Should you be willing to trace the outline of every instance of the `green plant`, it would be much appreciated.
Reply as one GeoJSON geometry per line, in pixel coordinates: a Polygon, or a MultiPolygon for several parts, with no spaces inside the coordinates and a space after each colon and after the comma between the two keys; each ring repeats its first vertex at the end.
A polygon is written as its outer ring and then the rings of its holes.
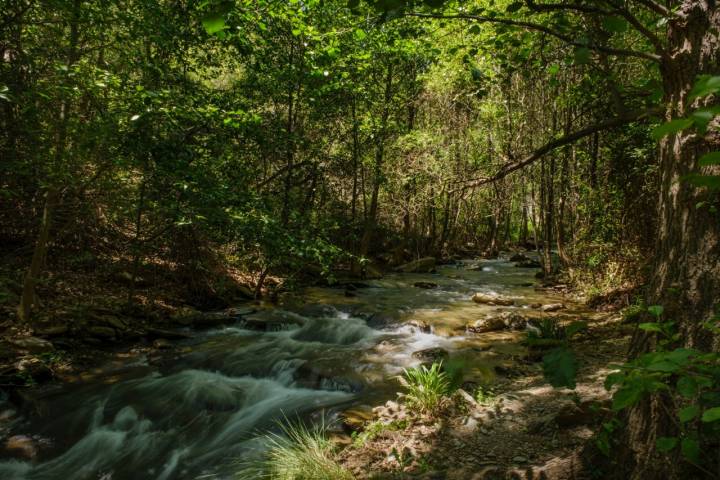
{"type": "Polygon", "coordinates": [[[266,436],[267,450],[261,458],[243,464],[236,477],[240,479],[299,480],[353,480],[354,476],[333,459],[333,445],[326,437],[324,425],[308,427],[299,422],[285,422],[281,427],[281,434],[270,434],[266,436]]]}
{"type": "Polygon", "coordinates": [[[416,409],[423,413],[434,413],[442,404],[443,400],[450,391],[450,381],[447,375],[442,368],[442,362],[432,364],[430,368],[423,365],[418,367],[404,370],[404,377],[401,377],[401,381],[406,389],[405,400],[408,407],[416,409]]]}
{"type": "Polygon", "coordinates": [[[555,347],[543,356],[543,372],[546,379],[556,388],[563,387],[574,389],[576,385],[575,378],[578,366],[575,354],[570,347],[570,340],[578,333],[587,328],[587,322],[577,321],[565,326],[560,325],[556,319],[547,318],[536,324],[528,332],[527,343],[529,347],[542,348],[555,347]]]}
{"type": "Polygon", "coordinates": [[[394,420],[388,423],[385,423],[380,420],[375,420],[367,425],[363,431],[359,433],[353,432],[352,436],[353,440],[353,444],[357,447],[360,447],[371,441],[384,432],[389,431],[395,431],[404,430],[408,425],[407,420],[394,420]]]}
{"type": "Polygon", "coordinates": [[[496,401],[496,394],[491,387],[481,385],[476,388],[474,398],[479,404],[484,406],[491,405],[496,401]]]}
{"type": "MultiPolygon", "coordinates": [[[[710,449],[720,438],[720,354],[716,352],[704,352],[690,348],[674,347],[681,338],[672,321],[663,320],[663,306],[649,306],[646,311],[657,321],[639,324],[639,329],[657,335],[657,346],[655,350],[617,367],[616,371],[606,378],[605,385],[608,390],[615,388],[611,408],[616,412],[624,411],[653,396],[669,415],[671,435],[658,437],[655,446],[659,453],[667,453],[677,449],[687,461],[702,469],[704,460],[701,454],[704,448],[710,449]]],[[[621,425],[616,418],[604,425],[597,439],[598,447],[607,454],[611,449],[614,431],[621,425]]],[[[720,314],[714,320],[703,325],[712,336],[720,333],[720,314]]]]}

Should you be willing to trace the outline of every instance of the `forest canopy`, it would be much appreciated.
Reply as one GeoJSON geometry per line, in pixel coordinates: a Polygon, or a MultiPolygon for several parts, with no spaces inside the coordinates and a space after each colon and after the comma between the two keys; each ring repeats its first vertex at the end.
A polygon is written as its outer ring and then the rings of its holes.
{"type": "MultiPolygon", "coordinates": [[[[671,346],[717,352],[718,332],[708,333],[707,322],[716,318],[720,288],[719,173],[720,9],[714,0],[410,1],[403,0],[169,1],[4,0],[0,17],[0,304],[13,325],[33,325],[65,311],[70,298],[112,297],[113,308],[150,312],[173,295],[200,309],[228,307],[241,299],[271,298],[311,282],[330,286],[340,278],[370,279],[424,257],[444,261],[475,256],[493,258],[512,248],[538,252],[543,279],[570,285],[592,304],[631,296],[644,305],[661,305],[677,329],[671,346]]],[[[664,424],[655,398],[651,407],[629,414],[627,442],[653,446],[664,424]]],[[[635,478],[660,478],[671,463],[651,464],[640,447],[625,462],[635,478]]],[[[656,338],[637,338],[635,356],[661,347],[656,338]]]]}

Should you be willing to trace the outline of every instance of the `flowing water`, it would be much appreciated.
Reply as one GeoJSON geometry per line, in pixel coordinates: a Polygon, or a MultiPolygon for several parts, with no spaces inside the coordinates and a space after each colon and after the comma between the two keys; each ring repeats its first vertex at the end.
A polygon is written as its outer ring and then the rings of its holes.
{"type": "MultiPolygon", "coordinates": [[[[41,452],[34,460],[0,459],[0,480],[101,479],[105,480],[231,478],[238,464],[262,449],[262,433],[274,429],[282,418],[333,419],[337,413],[358,405],[374,405],[394,397],[399,388],[396,377],[404,368],[420,363],[412,352],[439,346],[464,363],[465,381],[491,382],[495,365],[511,362],[523,350],[517,343],[518,333],[500,332],[477,335],[465,334],[465,325],[497,310],[518,310],[538,314],[527,306],[533,303],[555,303],[562,299],[534,289],[534,269],[516,268],[507,261],[491,260],[438,267],[437,274],[398,274],[371,281],[348,297],[342,289],[310,288],[278,307],[262,307],[248,319],[273,319],[274,331],[260,332],[247,329],[244,322],[197,334],[193,339],[179,342],[183,353],[162,362],[150,362],[144,357],[127,358],[117,368],[103,370],[93,377],[44,397],[35,412],[20,415],[0,403],[0,434],[30,436],[41,452]],[[474,304],[469,298],[475,292],[498,293],[516,300],[514,307],[494,307],[474,304]],[[423,289],[413,286],[418,281],[437,283],[437,288],[423,289]],[[433,327],[429,334],[416,326],[422,323],[433,327]]],[[[567,313],[581,313],[570,304],[567,313]]]]}

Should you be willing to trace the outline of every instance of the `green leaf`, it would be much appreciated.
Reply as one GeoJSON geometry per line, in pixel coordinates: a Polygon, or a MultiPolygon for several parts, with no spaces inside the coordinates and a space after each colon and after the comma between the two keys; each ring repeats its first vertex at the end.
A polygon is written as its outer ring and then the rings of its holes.
{"type": "Polygon", "coordinates": [[[683,177],[684,180],[698,187],[703,187],[708,188],[712,190],[720,190],[720,175],[709,175],[693,174],[689,174],[683,177]]]}
{"type": "Polygon", "coordinates": [[[697,394],[698,390],[697,384],[693,378],[687,376],[683,376],[677,380],[677,389],[680,394],[681,395],[686,398],[693,398],[697,394]]]}
{"type": "Polygon", "coordinates": [[[685,118],[678,119],[672,120],[657,127],[652,131],[652,136],[655,140],[659,140],[668,135],[676,133],[689,127],[693,125],[693,120],[685,118]]]}
{"type": "Polygon", "coordinates": [[[702,75],[699,76],[688,97],[688,101],[691,102],[698,98],[704,97],[717,92],[720,91],[720,76],[702,75]]]}
{"type": "Polygon", "coordinates": [[[523,6],[523,2],[513,2],[506,7],[506,11],[510,13],[516,12],[516,11],[520,10],[523,6]]]}
{"type": "Polygon", "coordinates": [[[551,351],[543,357],[543,370],[545,377],[554,388],[565,387],[574,389],[576,385],[577,361],[573,352],[567,348],[561,347],[551,351]]]}
{"type": "Polygon", "coordinates": [[[660,324],[655,322],[645,322],[647,323],[642,323],[638,325],[638,328],[645,331],[652,332],[662,332],[662,328],[660,324]]]}
{"type": "Polygon", "coordinates": [[[706,423],[712,422],[720,420],[720,407],[715,407],[705,411],[702,416],[702,421],[706,423]]]}
{"type": "Polygon", "coordinates": [[[678,415],[681,422],[685,423],[697,417],[700,413],[700,407],[697,405],[691,405],[680,410],[678,415]]]}
{"type": "Polygon", "coordinates": [[[690,116],[694,123],[699,133],[704,135],[707,131],[707,125],[712,121],[714,117],[720,114],[720,107],[704,107],[706,108],[701,108],[693,112],[690,116]]]}
{"type": "Polygon", "coordinates": [[[700,167],[707,166],[716,165],[720,165],[720,151],[715,151],[717,152],[712,152],[704,155],[700,158],[698,163],[700,167]]]}
{"type": "Polygon", "coordinates": [[[481,31],[481,29],[479,25],[475,24],[470,27],[468,31],[472,34],[479,34],[481,31]]]}
{"type": "Polygon", "coordinates": [[[664,310],[663,306],[659,305],[653,305],[648,307],[648,313],[657,318],[661,316],[662,315],[664,310]]]}
{"type": "Polygon", "coordinates": [[[678,437],[659,437],[656,441],[656,447],[659,452],[664,453],[669,451],[673,449],[677,446],[678,442],[678,437]]]}
{"type": "Polygon", "coordinates": [[[693,463],[699,463],[700,452],[700,448],[698,443],[696,439],[690,438],[683,438],[681,445],[681,450],[684,457],[689,461],[693,463]]]}
{"type": "Polygon", "coordinates": [[[614,385],[621,383],[625,380],[625,373],[621,372],[615,372],[608,375],[605,380],[604,385],[606,390],[610,390],[614,385]]]}
{"type": "Polygon", "coordinates": [[[618,411],[633,405],[641,399],[642,395],[642,390],[637,385],[631,384],[619,389],[613,397],[612,408],[613,410],[618,411]]]}
{"type": "Polygon", "coordinates": [[[603,17],[603,26],[608,32],[617,33],[622,33],[628,30],[628,25],[627,21],[620,17],[613,16],[603,17]]]}
{"type": "Polygon", "coordinates": [[[203,26],[208,34],[212,35],[217,33],[225,29],[226,22],[223,14],[216,13],[212,13],[202,18],[202,22],[203,26]]]}

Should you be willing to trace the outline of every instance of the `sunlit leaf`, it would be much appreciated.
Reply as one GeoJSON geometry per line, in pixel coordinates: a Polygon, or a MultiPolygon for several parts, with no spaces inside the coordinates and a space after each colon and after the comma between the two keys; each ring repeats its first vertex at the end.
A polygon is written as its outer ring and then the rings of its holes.
{"type": "Polygon", "coordinates": [[[705,411],[702,416],[702,421],[706,423],[713,422],[720,420],[720,407],[715,407],[705,411]]]}
{"type": "Polygon", "coordinates": [[[720,151],[715,151],[717,152],[712,152],[704,155],[700,158],[698,162],[699,166],[703,166],[720,165],[720,151]]]}
{"type": "Polygon", "coordinates": [[[693,120],[685,118],[678,119],[672,120],[657,127],[652,131],[652,136],[655,140],[659,140],[668,135],[673,134],[688,128],[694,124],[693,120]]]}

